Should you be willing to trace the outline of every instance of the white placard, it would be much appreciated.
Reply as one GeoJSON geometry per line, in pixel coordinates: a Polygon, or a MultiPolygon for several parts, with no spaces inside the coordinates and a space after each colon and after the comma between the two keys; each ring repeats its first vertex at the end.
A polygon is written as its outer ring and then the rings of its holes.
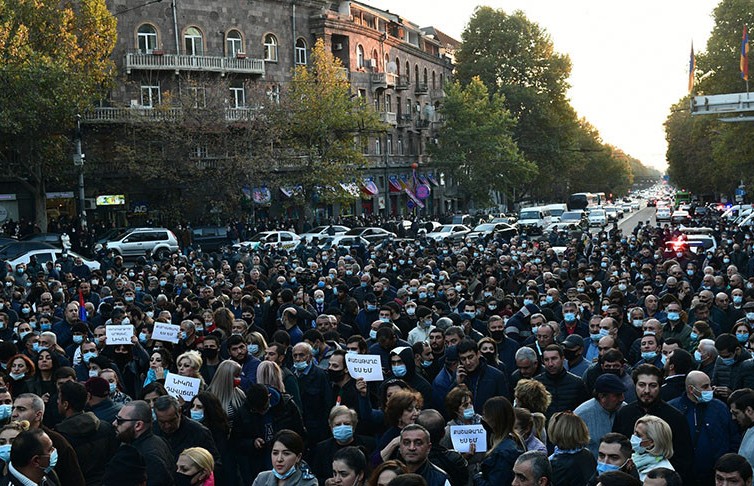
{"type": "Polygon", "coordinates": [[[350,376],[355,379],[362,378],[367,382],[374,381],[383,381],[383,376],[381,363],[381,359],[379,355],[366,355],[350,353],[346,355],[346,363],[350,376]]]}
{"type": "Polygon", "coordinates": [[[176,398],[181,397],[186,401],[190,401],[195,396],[199,393],[200,383],[200,378],[185,377],[174,373],[167,373],[164,386],[169,395],[176,398]]]}
{"type": "Polygon", "coordinates": [[[106,326],[106,345],[132,345],[132,338],[134,335],[134,326],[129,324],[130,325],[110,325],[106,326]]]}
{"type": "Polygon", "coordinates": [[[155,322],[151,338],[153,340],[175,343],[174,344],[179,342],[180,325],[167,324],[159,322],[155,322]]]}
{"type": "Polygon", "coordinates": [[[476,452],[486,452],[487,448],[487,435],[483,425],[463,425],[461,426],[451,426],[450,429],[452,445],[454,450],[460,453],[466,453],[470,452],[470,443],[476,443],[476,452]]]}

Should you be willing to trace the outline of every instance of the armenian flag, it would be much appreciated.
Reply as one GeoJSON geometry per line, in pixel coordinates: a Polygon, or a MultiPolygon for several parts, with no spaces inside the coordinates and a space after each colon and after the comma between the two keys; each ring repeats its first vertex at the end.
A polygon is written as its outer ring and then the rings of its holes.
{"type": "Polygon", "coordinates": [[[744,25],[742,38],[740,60],[740,70],[742,79],[748,81],[748,56],[749,48],[747,27],[744,25]]]}
{"type": "Polygon", "coordinates": [[[691,49],[689,65],[689,75],[688,88],[690,94],[693,90],[694,84],[695,62],[695,58],[693,44],[693,40],[691,44],[691,49]]]}

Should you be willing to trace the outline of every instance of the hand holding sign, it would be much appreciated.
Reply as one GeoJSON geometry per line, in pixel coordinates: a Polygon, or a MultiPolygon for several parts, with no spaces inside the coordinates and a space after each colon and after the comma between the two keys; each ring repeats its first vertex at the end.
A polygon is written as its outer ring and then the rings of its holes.
{"type": "Polygon", "coordinates": [[[486,452],[487,448],[487,435],[483,425],[464,425],[460,426],[450,426],[451,439],[454,450],[460,453],[466,453],[471,452],[471,445],[475,444],[475,452],[486,452]]]}
{"type": "Polygon", "coordinates": [[[134,326],[129,324],[130,325],[109,325],[105,327],[106,331],[106,345],[132,345],[132,339],[134,336],[134,326]]]}
{"type": "Polygon", "coordinates": [[[348,371],[352,378],[357,379],[362,378],[366,381],[383,381],[383,375],[381,365],[381,359],[379,355],[346,354],[346,363],[348,371]]]}
{"type": "Polygon", "coordinates": [[[200,383],[201,379],[182,376],[175,373],[167,373],[165,380],[165,388],[169,395],[176,398],[181,397],[188,402],[199,393],[200,383]]]}
{"type": "Polygon", "coordinates": [[[151,338],[152,340],[170,342],[175,344],[179,342],[180,326],[176,325],[158,322],[155,322],[151,338]]]}

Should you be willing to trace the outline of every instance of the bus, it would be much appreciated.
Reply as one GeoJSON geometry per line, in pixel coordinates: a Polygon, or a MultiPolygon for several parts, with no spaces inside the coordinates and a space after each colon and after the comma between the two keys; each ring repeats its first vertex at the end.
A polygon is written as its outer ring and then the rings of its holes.
{"type": "Polygon", "coordinates": [[[680,190],[675,193],[675,208],[677,209],[680,205],[685,204],[691,204],[692,196],[690,192],[680,190]]]}
{"type": "Polygon", "coordinates": [[[604,193],[590,193],[585,192],[583,193],[575,193],[570,195],[567,202],[567,209],[570,211],[577,210],[581,210],[585,211],[594,207],[600,206],[604,201],[604,193]]]}

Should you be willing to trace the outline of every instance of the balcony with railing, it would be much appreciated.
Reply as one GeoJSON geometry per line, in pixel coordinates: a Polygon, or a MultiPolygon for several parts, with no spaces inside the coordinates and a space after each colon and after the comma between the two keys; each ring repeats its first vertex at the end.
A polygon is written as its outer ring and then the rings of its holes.
{"type": "Polygon", "coordinates": [[[440,88],[435,88],[437,89],[431,89],[429,93],[430,97],[433,102],[438,101],[444,99],[445,95],[444,89],[440,88]]]}
{"type": "Polygon", "coordinates": [[[397,75],[392,73],[371,73],[371,84],[373,89],[386,88],[391,88],[396,87],[397,75]]]}
{"type": "Polygon", "coordinates": [[[398,116],[397,120],[397,124],[398,128],[406,128],[411,126],[412,122],[412,115],[410,114],[402,114],[398,116]]]}
{"type": "MultiPolygon", "coordinates": [[[[151,122],[166,121],[175,121],[182,115],[182,109],[179,107],[169,107],[159,106],[154,108],[142,107],[99,107],[83,114],[82,118],[84,122],[97,123],[151,122]]],[[[252,119],[258,110],[251,108],[225,108],[225,121],[243,121],[252,119]]]]}
{"type": "Polygon", "coordinates": [[[420,95],[425,95],[429,93],[429,89],[427,83],[417,83],[415,89],[415,94],[420,95]]]}
{"type": "Polygon", "coordinates": [[[178,73],[182,71],[197,71],[218,72],[223,75],[227,73],[254,74],[265,75],[265,60],[242,57],[199,56],[168,54],[159,54],[159,50],[151,53],[127,53],[125,57],[125,69],[127,74],[131,74],[131,70],[169,70],[178,73]]]}
{"type": "Polygon", "coordinates": [[[396,89],[399,90],[404,90],[408,89],[410,84],[409,77],[408,75],[399,75],[396,84],[396,89]]]}
{"type": "Polygon", "coordinates": [[[395,126],[397,123],[397,114],[393,112],[384,112],[384,111],[379,113],[380,119],[383,123],[387,123],[395,126]]]}

